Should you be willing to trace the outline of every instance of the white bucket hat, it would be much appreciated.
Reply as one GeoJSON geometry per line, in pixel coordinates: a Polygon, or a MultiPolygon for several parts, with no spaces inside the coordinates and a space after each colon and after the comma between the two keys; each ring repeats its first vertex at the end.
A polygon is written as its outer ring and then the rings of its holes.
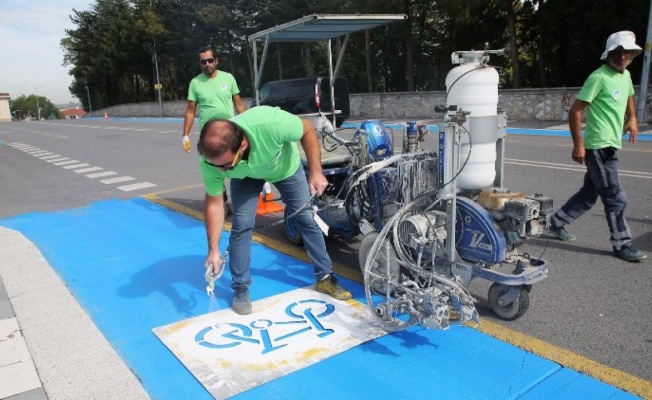
{"type": "Polygon", "coordinates": [[[636,38],[634,33],[630,31],[620,31],[610,35],[606,43],[606,48],[602,55],[600,59],[605,60],[610,52],[621,46],[624,50],[634,50],[635,52],[634,56],[638,55],[642,52],[642,48],[636,44],[636,38]]]}

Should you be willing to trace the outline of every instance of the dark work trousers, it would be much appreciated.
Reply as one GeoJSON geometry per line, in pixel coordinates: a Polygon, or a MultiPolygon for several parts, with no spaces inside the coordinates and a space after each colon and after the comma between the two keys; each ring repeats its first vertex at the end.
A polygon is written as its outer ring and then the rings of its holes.
{"type": "Polygon", "coordinates": [[[611,236],[611,243],[615,251],[632,242],[632,236],[624,215],[627,203],[627,197],[619,182],[617,149],[610,147],[601,149],[586,149],[585,159],[586,171],[583,186],[561,208],[557,210],[551,218],[551,225],[558,227],[571,223],[580,217],[594,206],[599,195],[602,201],[611,236]]]}

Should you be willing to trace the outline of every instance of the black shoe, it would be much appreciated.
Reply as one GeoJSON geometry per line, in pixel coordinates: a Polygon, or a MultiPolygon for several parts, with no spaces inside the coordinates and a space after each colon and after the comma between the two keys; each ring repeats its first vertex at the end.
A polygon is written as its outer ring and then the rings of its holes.
{"type": "Polygon", "coordinates": [[[565,228],[565,226],[557,227],[550,225],[548,228],[548,233],[549,231],[550,235],[562,241],[574,241],[576,240],[576,236],[568,232],[565,228]]]}
{"type": "Polygon", "coordinates": [[[252,313],[252,307],[248,289],[246,286],[242,288],[237,288],[235,291],[235,295],[232,302],[231,306],[232,310],[238,314],[243,315],[247,315],[252,313]]]}
{"type": "Polygon", "coordinates": [[[636,249],[630,245],[625,245],[618,250],[614,249],[614,252],[617,257],[626,261],[633,262],[637,262],[643,260],[647,258],[646,254],[636,249]]]}

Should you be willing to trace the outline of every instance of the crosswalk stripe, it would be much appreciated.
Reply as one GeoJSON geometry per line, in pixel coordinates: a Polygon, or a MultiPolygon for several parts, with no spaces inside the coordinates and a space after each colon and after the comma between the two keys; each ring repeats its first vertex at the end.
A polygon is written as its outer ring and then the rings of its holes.
{"type": "Polygon", "coordinates": [[[114,175],[117,175],[117,172],[109,171],[103,171],[105,172],[100,172],[92,174],[86,175],[86,177],[91,178],[96,178],[114,175]]]}
{"type": "Polygon", "coordinates": [[[138,183],[129,185],[121,186],[120,186],[116,188],[126,192],[142,189],[148,188],[155,187],[158,185],[148,182],[141,182],[143,183],[138,183]]]}
{"type": "Polygon", "coordinates": [[[135,180],[135,178],[127,176],[121,176],[123,177],[119,177],[107,179],[100,181],[101,182],[105,184],[111,184],[135,180]]]}
{"type": "Polygon", "coordinates": [[[62,165],[66,165],[70,164],[79,163],[79,161],[77,160],[68,160],[70,161],[65,161],[54,163],[53,165],[61,166],[62,165]]]}
{"type": "Polygon", "coordinates": [[[88,172],[99,171],[103,169],[104,168],[98,167],[92,167],[88,168],[78,169],[74,170],[75,173],[84,173],[88,172]]]}
{"type": "Polygon", "coordinates": [[[46,160],[51,163],[56,162],[70,160],[70,158],[66,157],[62,157],[58,158],[49,160],[46,160]]]}
{"type": "Polygon", "coordinates": [[[72,169],[86,167],[90,165],[90,164],[85,163],[81,163],[79,164],[71,165],[67,165],[62,168],[66,169],[72,169]]]}

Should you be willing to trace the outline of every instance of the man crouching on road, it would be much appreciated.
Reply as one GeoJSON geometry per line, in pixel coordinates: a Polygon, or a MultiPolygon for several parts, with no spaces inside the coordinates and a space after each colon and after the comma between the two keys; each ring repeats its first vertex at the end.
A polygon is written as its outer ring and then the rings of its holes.
{"type": "MultiPolygon", "coordinates": [[[[278,189],[290,213],[303,207],[309,200],[311,194],[321,195],[328,184],[321,167],[320,145],[314,128],[310,122],[274,107],[258,106],[230,119],[214,119],[207,122],[202,129],[197,147],[200,155],[200,167],[206,190],[204,211],[209,250],[205,265],[216,272],[223,268],[223,262],[220,257],[219,243],[224,221],[223,196],[225,178],[230,178],[233,211],[232,220],[232,229],[229,241],[229,263],[235,295],[232,304],[232,310],[241,315],[251,314],[252,308],[248,289],[252,281],[250,276],[251,242],[259,196],[265,181],[272,183],[278,189]],[[309,176],[307,180],[301,164],[296,142],[300,142],[308,160],[309,176]]],[[[310,207],[306,207],[294,217],[295,224],[302,236],[306,251],[313,263],[317,282],[316,290],[341,300],[351,299],[351,293],[343,289],[332,274],[330,257],[327,253],[323,235],[313,218],[310,207]]]]}

